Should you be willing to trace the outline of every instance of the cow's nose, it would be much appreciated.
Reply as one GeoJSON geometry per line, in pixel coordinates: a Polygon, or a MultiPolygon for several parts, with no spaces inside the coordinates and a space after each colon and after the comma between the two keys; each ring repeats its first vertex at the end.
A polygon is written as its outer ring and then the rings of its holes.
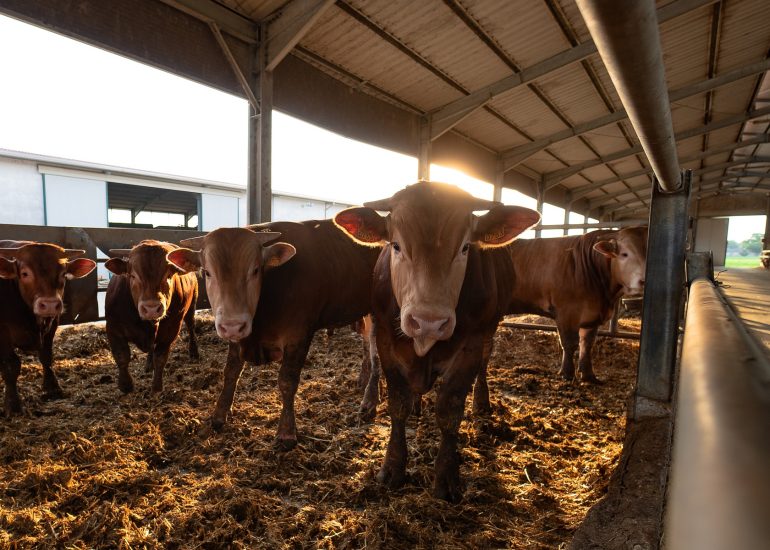
{"type": "Polygon", "coordinates": [[[639,285],[642,286],[646,285],[645,284],[645,280],[644,279],[640,279],[639,281],[639,285]]]}
{"type": "Polygon", "coordinates": [[[52,298],[39,298],[35,300],[33,309],[35,315],[45,317],[53,317],[57,316],[62,312],[63,306],[62,300],[57,297],[52,298]]]}
{"type": "Polygon", "coordinates": [[[449,327],[450,323],[449,317],[430,318],[418,316],[413,314],[408,314],[406,321],[408,326],[416,337],[432,337],[438,339],[444,338],[449,327]]]}
{"type": "Polygon", "coordinates": [[[242,319],[226,319],[216,323],[217,332],[221,338],[233,342],[240,341],[251,333],[251,324],[250,320],[242,319]]]}
{"type": "Polygon", "coordinates": [[[147,320],[154,320],[162,317],[163,313],[163,308],[162,304],[158,301],[141,301],[139,304],[139,313],[141,318],[147,320]]]}

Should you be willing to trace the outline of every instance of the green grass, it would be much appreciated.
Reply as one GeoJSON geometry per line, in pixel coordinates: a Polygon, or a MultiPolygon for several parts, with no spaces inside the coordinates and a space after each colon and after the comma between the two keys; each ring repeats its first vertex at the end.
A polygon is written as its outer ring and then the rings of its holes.
{"type": "Polygon", "coordinates": [[[726,267],[741,268],[751,268],[760,266],[759,257],[757,256],[738,256],[734,257],[727,257],[725,261],[726,261],[726,267]]]}

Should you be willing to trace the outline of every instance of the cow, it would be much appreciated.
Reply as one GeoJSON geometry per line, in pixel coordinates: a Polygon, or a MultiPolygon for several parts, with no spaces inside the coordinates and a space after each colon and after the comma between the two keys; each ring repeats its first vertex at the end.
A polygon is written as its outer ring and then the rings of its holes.
{"type": "Polygon", "coordinates": [[[375,479],[391,488],[398,488],[405,480],[407,453],[405,426],[415,398],[430,390],[438,376],[442,377],[435,408],[441,440],[435,463],[433,495],[455,503],[462,497],[459,470],[458,432],[463,416],[466,397],[480,369],[487,344],[491,339],[504,312],[512,287],[513,272],[510,256],[504,246],[540,219],[539,214],[529,209],[476,198],[454,186],[431,182],[421,182],[405,188],[389,198],[342,211],[335,216],[335,223],[357,241],[367,243],[387,242],[375,266],[373,288],[373,312],[377,348],[388,389],[388,409],[391,420],[390,436],[384,460],[375,479]],[[475,216],[473,211],[488,210],[485,215],[475,216]],[[377,211],[389,212],[386,218],[377,211]]]}
{"type": "MultiPolygon", "coordinates": [[[[619,299],[624,295],[638,295],[643,293],[646,261],[647,227],[640,226],[614,230],[596,230],[585,235],[513,241],[509,246],[514,272],[514,285],[506,314],[531,313],[549,317],[555,320],[563,353],[559,374],[566,380],[573,380],[577,374],[584,383],[600,383],[593,370],[591,352],[599,326],[609,320],[619,299]],[[579,348],[578,373],[574,368],[574,353],[579,348]]],[[[485,363],[474,391],[474,412],[483,413],[490,411],[485,363]]]]}
{"type": "Polygon", "coordinates": [[[111,249],[109,255],[114,256],[105,263],[105,267],[114,274],[108,285],[105,302],[106,330],[111,351],[118,368],[118,387],[121,392],[128,393],[134,390],[134,383],[129,370],[131,355],[129,343],[133,343],[146,354],[146,371],[153,371],[151,393],[160,393],[163,388],[163,372],[172,345],[180,333],[182,322],[186,325],[189,338],[188,352],[191,359],[197,360],[199,355],[194,326],[195,309],[198,293],[197,275],[185,273],[167,260],[168,253],[178,248],[175,244],[151,240],[145,240],[130,249],[111,249]]]}
{"type": "Polygon", "coordinates": [[[245,361],[258,364],[281,360],[278,380],[282,409],[275,440],[278,449],[287,450],[297,445],[294,402],[300,376],[314,333],[319,329],[349,325],[369,313],[371,306],[371,276],[380,248],[356,244],[336,228],[331,220],[300,222],[275,222],[240,228],[220,228],[198,238],[185,240],[182,244],[191,248],[172,251],[169,260],[187,271],[202,269],[218,336],[230,342],[222,390],[211,417],[212,426],[218,430],[224,426],[233,402],[235,389],[245,361]]]}
{"type": "Polygon", "coordinates": [[[97,266],[93,260],[77,257],[83,255],[86,251],[66,249],[54,244],[25,241],[0,241],[0,369],[5,385],[4,413],[6,417],[22,412],[21,400],[18,392],[17,381],[21,368],[21,362],[15,350],[36,351],[43,368],[43,394],[45,398],[54,399],[63,397],[63,393],[53,369],[53,341],[63,307],[63,294],[66,280],[85,277],[97,266]]]}
{"type": "Polygon", "coordinates": [[[374,419],[379,399],[380,365],[377,353],[373,319],[370,314],[354,323],[353,329],[361,335],[363,340],[363,360],[358,382],[358,387],[363,393],[359,414],[362,421],[370,421],[374,419]]]}

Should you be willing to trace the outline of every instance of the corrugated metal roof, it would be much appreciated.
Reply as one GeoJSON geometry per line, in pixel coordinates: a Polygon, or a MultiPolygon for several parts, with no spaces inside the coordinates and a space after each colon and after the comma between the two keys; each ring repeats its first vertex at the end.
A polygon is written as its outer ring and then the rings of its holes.
{"type": "MultiPolygon", "coordinates": [[[[326,10],[299,44],[326,62],[322,69],[344,81],[331,67],[337,67],[427,114],[514,73],[514,66],[524,70],[591,39],[574,0],[424,0],[341,0],[326,10]]],[[[571,63],[491,98],[485,108],[474,111],[452,129],[501,154],[534,140],[548,140],[524,158],[522,171],[538,179],[572,164],[583,168],[562,178],[558,184],[573,191],[591,183],[638,171],[645,166],[631,148],[639,144],[628,120],[597,126],[594,122],[623,107],[599,55],[594,54],[581,61],[571,63]],[[576,125],[588,125],[581,137],[561,138],[559,134],[576,125]]],[[[678,89],[765,59],[770,51],[770,10],[767,0],[717,0],[660,25],[666,77],[670,89],[678,89]]],[[[675,132],[696,131],[709,120],[717,121],[769,104],[751,105],[758,81],[757,75],[676,102],[671,106],[675,132]]],[[[680,158],[693,158],[705,148],[713,149],[738,141],[743,124],[737,124],[683,140],[677,145],[680,158]]],[[[284,1],[222,0],[223,4],[258,20],[280,8],[284,1]]],[[[734,155],[729,149],[685,164],[697,168],[726,162],[734,155]]],[[[611,183],[586,195],[590,198],[620,191],[625,184],[611,183]]],[[[649,180],[648,176],[629,178],[625,182],[637,186],[649,180]]],[[[657,0],[659,8],[677,0],[657,0]]],[[[770,145],[762,146],[766,154],[770,154],[770,145]]]]}

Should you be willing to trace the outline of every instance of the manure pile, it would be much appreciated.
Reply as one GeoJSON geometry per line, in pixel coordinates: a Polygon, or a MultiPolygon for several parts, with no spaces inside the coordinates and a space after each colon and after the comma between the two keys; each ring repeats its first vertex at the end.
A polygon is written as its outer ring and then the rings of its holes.
{"type": "MultiPolygon", "coordinates": [[[[61,328],[55,342],[55,367],[67,397],[58,401],[40,401],[41,368],[32,356],[24,356],[20,387],[26,414],[0,421],[0,548],[434,548],[557,548],[567,541],[590,507],[603,495],[622,448],[626,403],[632,389],[638,342],[598,338],[594,353],[596,374],[607,383],[599,387],[567,383],[555,377],[560,355],[556,333],[500,329],[489,369],[492,416],[473,419],[468,398],[460,445],[465,493],[462,503],[454,506],[431,497],[433,462],[439,441],[433,413],[434,391],[424,397],[422,418],[410,418],[408,480],[403,489],[389,494],[373,480],[385,451],[389,427],[385,403],[381,403],[374,423],[359,424],[356,382],[361,360],[361,337],[344,328],[329,338],[322,330],[316,336],[304,370],[296,402],[299,446],[290,452],[278,452],[271,447],[280,411],[276,364],[246,368],[238,388],[232,418],[220,434],[210,429],[207,419],[219,391],[226,347],[215,335],[210,317],[199,322],[201,361],[188,361],[184,333],[171,354],[161,397],[148,394],[152,375],[144,373],[144,354],[135,353],[131,366],[138,391],[121,396],[103,327],[94,325],[61,328]]],[[[638,330],[638,321],[622,321],[623,330],[638,330]]]]}

